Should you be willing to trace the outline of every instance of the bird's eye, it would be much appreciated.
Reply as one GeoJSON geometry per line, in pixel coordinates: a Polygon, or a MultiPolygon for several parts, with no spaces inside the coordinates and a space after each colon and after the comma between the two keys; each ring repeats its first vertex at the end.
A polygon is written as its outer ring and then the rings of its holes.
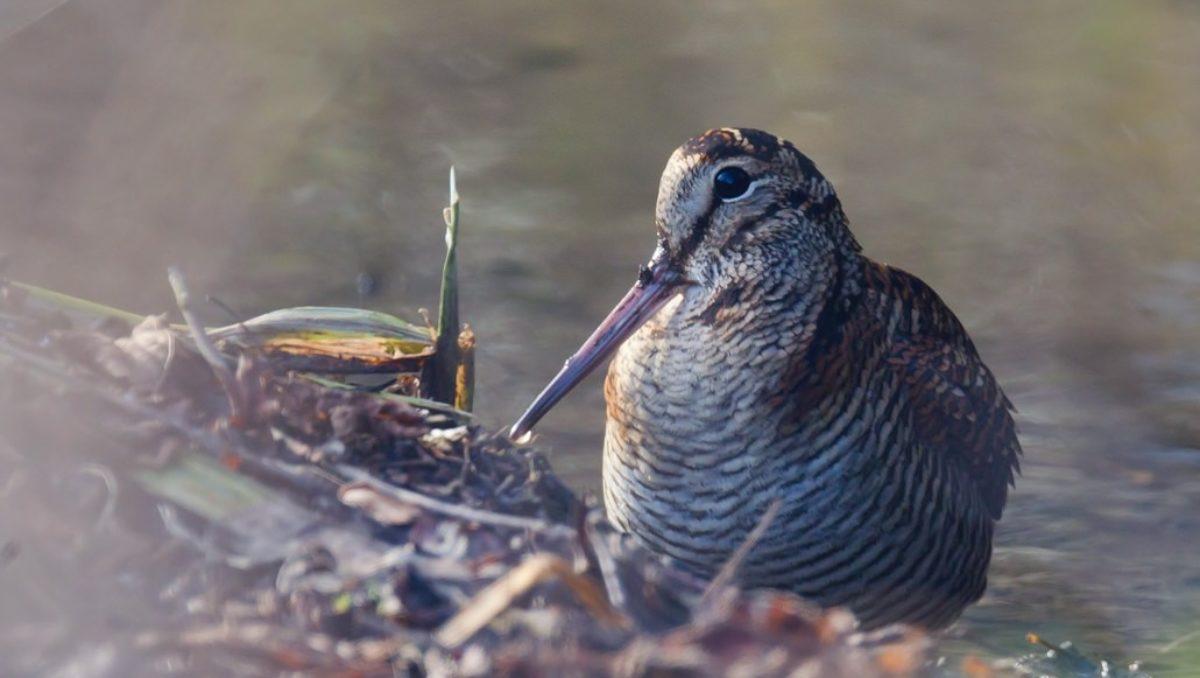
{"type": "Polygon", "coordinates": [[[751,177],[747,172],[739,167],[726,167],[716,173],[713,188],[715,196],[723,201],[733,201],[745,197],[751,189],[751,177]]]}

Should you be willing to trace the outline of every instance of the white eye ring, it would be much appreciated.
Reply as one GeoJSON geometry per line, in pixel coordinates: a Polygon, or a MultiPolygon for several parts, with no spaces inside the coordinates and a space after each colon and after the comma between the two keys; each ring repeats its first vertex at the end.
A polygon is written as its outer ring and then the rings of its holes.
{"type": "Polygon", "coordinates": [[[727,203],[742,200],[752,194],[757,185],[762,179],[754,180],[744,168],[735,165],[731,165],[722,168],[716,172],[713,178],[713,194],[720,200],[727,203]],[[734,195],[727,194],[732,190],[736,190],[742,188],[741,193],[734,195]]]}
{"type": "Polygon", "coordinates": [[[731,203],[738,202],[747,198],[752,195],[758,186],[764,182],[760,179],[750,183],[746,190],[741,195],[731,198],[722,198],[721,201],[725,203],[731,203]]]}

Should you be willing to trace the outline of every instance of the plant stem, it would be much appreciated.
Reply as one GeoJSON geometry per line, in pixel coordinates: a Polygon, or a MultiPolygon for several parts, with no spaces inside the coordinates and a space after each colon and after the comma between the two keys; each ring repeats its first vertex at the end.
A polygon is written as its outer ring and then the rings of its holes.
{"type": "Polygon", "coordinates": [[[446,230],[446,253],[441,282],[436,347],[436,351],[432,361],[431,380],[428,390],[431,399],[452,404],[456,402],[456,379],[460,357],[458,339],[460,323],[459,318],[457,268],[457,251],[459,208],[459,197],[457,192],[455,169],[451,167],[449,177],[449,206],[444,209],[443,214],[446,230]]]}

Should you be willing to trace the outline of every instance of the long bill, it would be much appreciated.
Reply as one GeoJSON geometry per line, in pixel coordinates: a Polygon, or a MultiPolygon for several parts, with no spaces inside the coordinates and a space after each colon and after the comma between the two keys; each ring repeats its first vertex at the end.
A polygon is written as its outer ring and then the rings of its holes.
{"type": "Polygon", "coordinates": [[[520,440],[529,434],[538,421],[576,385],[607,359],[622,343],[680,291],[684,281],[670,266],[664,256],[656,256],[649,267],[644,269],[637,282],[575,353],[566,362],[558,374],[542,391],[510,430],[510,438],[520,440]]]}

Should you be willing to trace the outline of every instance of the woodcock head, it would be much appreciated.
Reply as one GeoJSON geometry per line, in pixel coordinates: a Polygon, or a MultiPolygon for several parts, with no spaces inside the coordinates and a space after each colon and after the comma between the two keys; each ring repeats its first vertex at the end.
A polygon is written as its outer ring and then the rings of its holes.
{"type": "Polygon", "coordinates": [[[537,398],[511,430],[512,438],[523,438],[549,409],[673,297],[684,292],[715,298],[766,277],[785,275],[817,295],[829,292],[829,273],[837,268],[836,260],[859,252],[835,192],[810,159],[789,143],[757,129],[721,128],[692,138],[672,154],[662,175],[656,207],[657,248],[633,287],[537,398]]]}

